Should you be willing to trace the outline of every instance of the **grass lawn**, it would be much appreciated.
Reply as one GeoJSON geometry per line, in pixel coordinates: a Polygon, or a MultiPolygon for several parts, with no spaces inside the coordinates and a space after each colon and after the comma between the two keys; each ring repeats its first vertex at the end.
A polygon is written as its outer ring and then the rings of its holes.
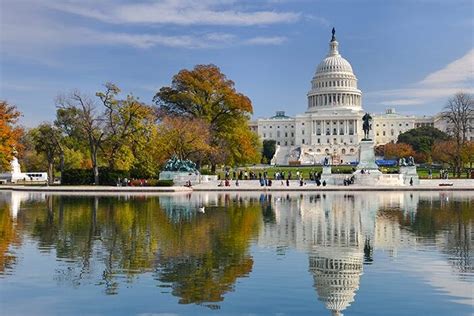
{"type": "MultiPolygon", "coordinates": [[[[249,172],[252,171],[257,174],[267,171],[268,177],[273,180],[276,172],[285,172],[285,178],[291,170],[293,180],[295,178],[298,171],[303,174],[303,178],[308,179],[310,172],[322,172],[322,166],[292,166],[278,167],[267,165],[269,166],[259,166],[237,167],[237,173],[241,170],[249,172]]],[[[346,165],[339,166],[332,166],[332,174],[343,173],[350,173],[354,167],[346,165]]],[[[420,167],[416,169],[420,179],[428,179],[428,168],[420,167]]],[[[384,173],[397,173],[399,169],[398,167],[381,167],[380,170],[384,173]]],[[[432,179],[440,179],[440,170],[436,169],[432,169],[432,179]]],[[[218,170],[217,174],[223,179],[225,174],[225,170],[218,170]]],[[[461,178],[466,179],[468,174],[464,171],[461,178]]],[[[453,172],[449,172],[449,178],[454,178],[453,172]]],[[[234,169],[230,170],[231,178],[234,169]]]]}

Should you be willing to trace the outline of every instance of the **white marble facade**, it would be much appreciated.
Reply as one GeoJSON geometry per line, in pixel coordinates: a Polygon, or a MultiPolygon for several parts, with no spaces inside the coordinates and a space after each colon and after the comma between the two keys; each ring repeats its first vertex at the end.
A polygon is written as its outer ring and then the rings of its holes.
{"type": "MultiPolygon", "coordinates": [[[[307,95],[308,104],[306,112],[294,117],[287,117],[283,111],[277,111],[276,115],[269,118],[258,119],[252,122],[250,126],[253,131],[257,132],[262,140],[275,140],[278,146],[277,155],[272,161],[282,164],[288,164],[296,160],[301,164],[320,164],[325,157],[330,157],[332,164],[344,164],[357,161],[358,157],[359,144],[363,136],[361,119],[365,112],[362,107],[362,91],[358,89],[357,79],[349,62],[339,54],[339,45],[333,33],[329,46],[329,53],[320,63],[311,82],[311,88],[307,95]]],[[[370,114],[373,118],[371,136],[377,146],[383,144],[397,141],[398,135],[411,129],[422,126],[433,126],[444,131],[448,131],[448,126],[442,119],[440,115],[425,117],[408,116],[397,114],[394,109],[389,109],[383,114],[370,114]]],[[[470,134],[469,139],[474,139],[474,134],[470,134]]]]}

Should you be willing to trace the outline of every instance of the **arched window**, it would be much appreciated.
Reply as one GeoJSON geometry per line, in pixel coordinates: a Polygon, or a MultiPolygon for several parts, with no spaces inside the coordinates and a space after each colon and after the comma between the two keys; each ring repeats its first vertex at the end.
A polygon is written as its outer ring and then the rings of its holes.
{"type": "Polygon", "coordinates": [[[344,147],[341,151],[341,152],[344,156],[346,154],[346,150],[344,147]]]}

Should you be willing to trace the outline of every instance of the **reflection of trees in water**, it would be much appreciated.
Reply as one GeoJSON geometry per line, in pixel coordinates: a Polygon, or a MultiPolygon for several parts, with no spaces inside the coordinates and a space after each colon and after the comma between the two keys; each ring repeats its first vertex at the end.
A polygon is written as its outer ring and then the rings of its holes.
{"type": "Polygon", "coordinates": [[[469,199],[452,199],[449,203],[447,198],[444,199],[428,200],[419,200],[415,214],[404,214],[400,211],[383,209],[379,211],[379,214],[390,215],[392,220],[400,225],[402,229],[411,233],[418,237],[422,237],[421,241],[427,239],[435,243],[440,248],[442,252],[448,255],[448,260],[462,278],[464,272],[472,272],[474,269],[473,251],[472,246],[474,235],[472,225],[473,225],[474,215],[472,203],[469,199]]]}
{"type": "MultiPolygon", "coordinates": [[[[61,259],[56,270],[55,280],[77,286],[88,282],[102,286],[107,294],[116,294],[124,283],[131,282],[142,273],[155,271],[157,279],[172,285],[174,295],[180,296],[183,303],[194,303],[217,302],[221,300],[224,293],[231,290],[237,278],[247,275],[252,269],[253,261],[248,252],[249,240],[257,234],[261,218],[258,203],[246,208],[239,202],[230,203],[225,198],[218,203],[224,205],[206,209],[206,214],[196,214],[195,207],[187,208],[179,206],[173,211],[169,205],[163,210],[159,197],[90,197],[48,196],[46,200],[32,208],[29,202],[22,205],[29,210],[20,213],[19,222],[24,223],[25,230],[21,233],[30,235],[37,243],[41,252],[55,250],[57,257],[61,259]]],[[[0,215],[9,216],[8,209],[0,215]]],[[[209,305],[212,309],[218,305],[209,305]]],[[[3,254],[2,259],[8,258],[3,254]]]]}
{"type": "Polygon", "coordinates": [[[473,204],[467,200],[454,200],[449,203],[442,200],[436,201],[420,201],[414,223],[410,229],[415,232],[423,236],[429,235],[441,238],[439,244],[443,252],[447,254],[451,265],[460,273],[459,276],[463,277],[464,272],[474,272],[474,263],[472,245],[474,236],[472,227],[474,218],[473,204]],[[433,232],[428,232],[429,228],[433,232]]]}
{"type": "Polygon", "coordinates": [[[20,245],[21,241],[20,237],[18,233],[8,205],[3,202],[0,206],[0,276],[10,273],[8,272],[13,269],[13,266],[17,263],[17,259],[15,255],[12,251],[12,247],[20,245]]]}
{"type": "Polygon", "coordinates": [[[222,301],[224,293],[231,291],[237,278],[248,275],[252,271],[253,261],[248,252],[249,240],[258,233],[260,218],[258,204],[245,209],[230,205],[225,210],[219,207],[206,210],[205,216],[200,216],[194,221],[185,221],[167,226],[160,244],[160,251],[157,262],[156,278],[165,283],[171,283],[173,295],[180,297],[180,303],[186,304],[193,303],[203,304],[212,308],[216,308],[216,304],[206,304],[222,301]]]}

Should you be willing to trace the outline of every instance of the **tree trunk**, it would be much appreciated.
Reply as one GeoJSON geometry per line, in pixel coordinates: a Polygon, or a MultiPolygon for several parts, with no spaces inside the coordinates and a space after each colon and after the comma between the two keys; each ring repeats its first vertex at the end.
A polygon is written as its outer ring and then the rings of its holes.
{"type": "Polygon", "coordinates": [[[211,165],[211,174],[215,174],[216,172],[216,165],[217,164],[213,163],[211,165]]]}
{"type": "Polygon", "coordinates": [[[99,185],[99,173],[97,161],[97,150],[95,149],[91,149],[91,156],[93,172],[94,180],[94,185],[99,185]]]}
{"type": "Polygon", "coordinates": [[[49,185],[55,184],[54,183],[54,163],[51,161],[49,161],[48,164],[48,180],[47,180],[49,185]]]}
{"type": "Polygon", "coordinates": [[[64,152],[62,151],[61,150],[60,161],[60,174],[61,172],[60,181],[62,185],[62,178],[64,170],[65,160],[64,152]]]}

